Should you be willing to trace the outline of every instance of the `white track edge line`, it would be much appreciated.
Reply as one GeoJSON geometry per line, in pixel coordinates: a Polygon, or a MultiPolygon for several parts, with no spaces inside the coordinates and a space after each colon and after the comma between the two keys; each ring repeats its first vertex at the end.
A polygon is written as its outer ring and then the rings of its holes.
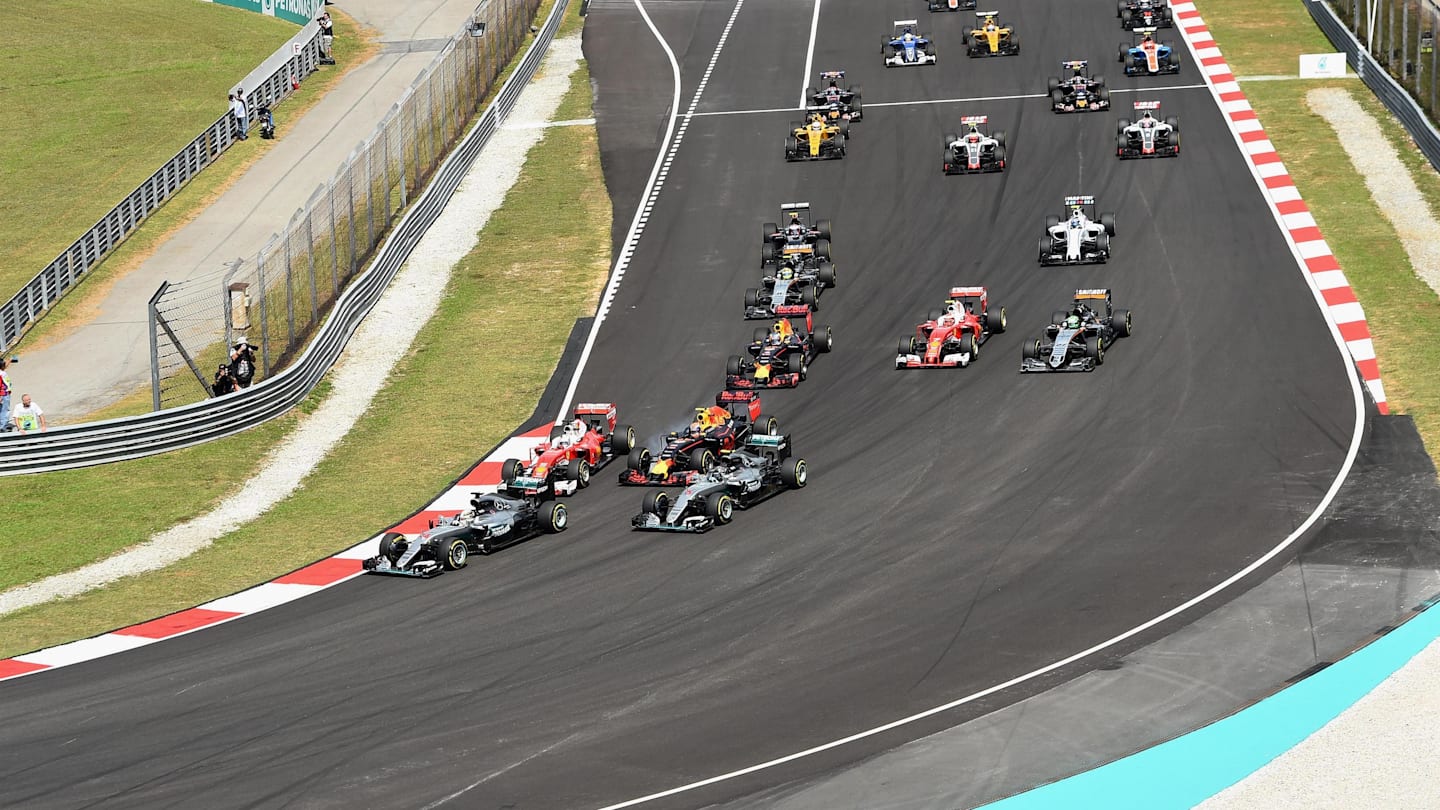
{"type": "Polygon", "coordinates": [[[809,38],[809,42],[800,93],[799,109],[805,109],[809,104],[808,87],[809,77],[813,68],[813,60],[822,0],[814,0],[814,5],[809,38]]]}

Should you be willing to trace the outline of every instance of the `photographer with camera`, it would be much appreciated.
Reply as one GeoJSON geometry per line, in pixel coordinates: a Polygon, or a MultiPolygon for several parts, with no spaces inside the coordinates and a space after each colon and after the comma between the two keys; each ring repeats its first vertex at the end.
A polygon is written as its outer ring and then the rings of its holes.
{"type": "Polygon", "coordinates": [[[238,390],[238,386],[235,379],[230,372],[230,367],[225,364],[219,364],[212,383],[213,396],[218,397],[234,392],[238,390]]]}
{"type": "Polygon", "coordinates": [[[239,389],[248,388],[252,382],[255,372],[255,357],[253,348],[242,338],[239,342],[235,343],[230,356],[229,371],[239,389]]]}

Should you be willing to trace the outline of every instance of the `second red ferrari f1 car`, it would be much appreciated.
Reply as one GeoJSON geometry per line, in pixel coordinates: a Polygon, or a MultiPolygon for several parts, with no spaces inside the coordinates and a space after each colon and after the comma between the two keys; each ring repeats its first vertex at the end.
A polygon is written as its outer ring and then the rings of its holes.
{"type": "Polygon", "coordinates": [[[980,347],[996,334],[1005,331],[1007,321],[1004,307],[990,303],[986,287],[953,287],[943,310],[932,311],[924,322],[917,326],[915,335],[900,339],[895,368],[941,368],[964,367],[978,357],[980,347]]]}

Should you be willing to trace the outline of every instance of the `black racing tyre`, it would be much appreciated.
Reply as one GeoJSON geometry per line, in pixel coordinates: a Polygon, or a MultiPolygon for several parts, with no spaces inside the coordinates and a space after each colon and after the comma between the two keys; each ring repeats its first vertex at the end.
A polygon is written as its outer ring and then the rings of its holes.
{"type": "Polygon", "coordinates": [[[850,137],[850,127],[848,121],[841,121],[837,126],[838,132],[841,137],[847,139],[850,137]]]}
{"type": "Polygon", "coordinates": [[[1133,23],[1133,15],[1130,11],[1126,10],[1121,15],[1122,26],[1128,30],[1133,23]]]}
{"type": "Polygon", "coordinates": [[[441,539],[436,550],[438,560],[444,569],[452,571],[465,567],[468,561],[469,551],[463,539],[455,537],[441,539]]]}
{"type": "Polygon", "coordinates": [[[1032,341],[1026,341],[1022,346],[1022,356],[1027,359],[1038,359],[1040,355],[1041,342],[1038,338],[1032,341]]]}
{"type": "Polygon", "coordinates": [[[569,461],[566,466],[566,473],[567,479],[575,482],[579,488],[585,488],[589,486],[591,479],[591,469],[588,460],[581,458],[577,458],[569,461]]]}
{"type": "Polygon", "coordinates": [[[1103,256],[1108,258],[1110,249],[1109,242],[1109,234],[1103,231],[1096,236],[1096,251],[1103,256]]]}
{"type": "Polygon", "coordinates": [[[1097,96],[1100,101],[1108,103],[1110,100],[1110,93],[1109,89],[1103,86],[1103,79],[1097,81],[1097,83],[1101,85],[1097,93],[1097,96]]]}
{"type": "Polygon", "coordinates": [[[832,238],[832,227],[830,219],[820,219],[816,221],[815,228],[819,237],[828,240],[832,238]]]}
{"type": "Polygon", "coordinates": [[[1117,132],[1123,134],[1126,129],[1131,125],[1131,120],[1124,118],[1118,119],[1116,124],[1117,132]]]}
{"type": "Polygon", "coordinates": [[[897,354],[904,355],[914,354],[918,353],[915,346],[916,339],[913,335],[912,337],[901,338],[898,343],[897,354]]]}
{"type": "Polygon", "coordinates": [[[645,471],[649,465],[651,460],[651,455],[649,449],[642,447],[637,447],[630,450],[627,456],[627,469],[637,471],[645,471]]]}
{"type": "Polygon", "coordinates": [[[770,330],[765,327],[756,327],[752,332],[752,343],[761,343],[764,341],[770,330]]]}
{"type": "Polygon", "coordinates": [[[782,482],[788,487],[797,489],[805,486],[808,479],[808,466],[805,460],[791,458],[782,463],[779,471],[782,482]]]}
{"type": "Polygon", "coordinates": [[[668,493],[663,490],[652,490],[645,495],[642,499],[642,512],[663,516],[668,512],[670,499],[668,493]]]}
{"type": "Polygon", "coordinates": [[[1116,219],[1115,214],[1110,212],[1100,214],[1100,222],[1104,229],[1106,234],[1110,236],[1116,235],[1116,219]]]}
{"type": "Polygon", "coordinates": [[[1047,92],[1052,94],[1059,88],[1060,82],[1059,77],[1051,77],[1047,78],[1047,92]]]}
{"type": "Polygon", "coordinates": [[[730,355],[727,361],[726,370],[726,374],[732,376],[736,376],[741,374],[743,370],[743,363],[742,358],[738,355],[730,355]]]}
{"type": "Polygon", "coordinates": [[[1065,96],[1062,90],[1058,88],[1051,88],[1050,95],[1052,107],[1059,107],[1065,103],[1065,96]]]}
{"type": "Polygon", "coordinates": [[[1124,12],[1126,11],[1126,4],[1125,0],[1117,0],[1117,10],[1116,17],[1122,17],[1124,12]]]}
{"type": "Polygon", "coordinates": [[[1117,61],[1122,64],[1125,63],[1130,51],[1130,45],[1123,43],[1119,45],[1117,61]]]}
{"type": "Polygon", "coordinates": [[[563,532],[568,526],[568,510],[564,503],[555,502],[550,504],[546,512],[542,517],[541,521],[542,529],[547,533],[556,533],[563,532]]]}
{"type": "Polygon", "coordinates": [[[754,425],[754,432],[761,435],[779,435],[780,431],[777,418],[773,416],[762,414],[754,425]]]}
{"type": "Polygon", "coordinates": [[[762,243],[771,244],[771,237],[779,231],[778,225],[773,222],[766,222],[762,224],[762,243]]]}
{"type": "Polygon", "coordinates": [[[815,330],[811,337],[816,349],[820,353],[829,353],[833,348],[833,334],[831,326],[827,325],[822,325],[815,330]]]}
{"type": "Polygon", "coordinates": [[[756,288],[747,288],[744,297],[744,304],[747,308],[759,306],[759,290],[756,288]]]}
{"type": "Polygon", "coordinates": [[[1177,130],[1171,132],[1170,139],[1171,146],[1178,150],[1181,142],[1181,133],[1177,130]]]}
{"type": "Polygon", "coordinates": [[[1061,325],[1065,322],[1067,315],[1066,311],[1053,311],[1052,314],[1051,325],[1061,325]]]}
{"type": "Polygon", "coordinates": [[[1131,335],[1133,330],[1133,323],[1131,311],[1127,309],[1117,309],[1113,311],[1112,322],[1112,327],[1117,335],[1121,337],[1127,337],[1131,335]]]}
{"type": "Polygon", "coordinates": [[[797,353],[792,353],[787,356],[787,373],[798,374],[801,380],[805,379],[808,373],[808,369],[803,356],[797,353]]]}
{"type": "Polygon", "coordinates": [[[1001,130],[993,133],[992,138],[1002,147],[1006,145],[1007,141],[1007,134],[1005,130],[1001,130]]]}
{"type": "Polygon", "coordinates": [[[809,306],[812,310],[819,311],[817,288],[812,286],[804,288],[801,292],[801,304],[809,306]]]}
{"type": "Polygon", "coordinates": [[[953,144],[960,140],[958,134],[952,132],[948,132],[943,135],[944,142],[941,147],[948,152],[952,144],[953,144]]]}
{"type": "Polygon", "coordinates": [[[1049,234],[1050,230],[1060,224],[1060,217],[1053,215],[1047,215],[1044,220],[1046,233],[1049,234]]]}
{"type": "Polygon", "coordinates": [[[502,462],[501,474],[502,482],[508,485],[512,483],[518,477],[522,475],[525,469],[523,461],[512,458],[502,462]]]}
{"type": "Polygon", "coordinates": [[[762,266],[776,261],[776,248],[774,244],[770,242],[765,242],[762,246],[761,252],[762,266]]]}
{"type": "Polygon", "coordinates": [[[831,241],[827,238],[819,238],[814,245],[814,253],[817,258],[831,259],[831,241]]]}
{"type": "Polygon", "coordinates": [[[718,492],[707,496],[704,503],[705,515],[712,518],[719,524],[727,524],[732,520],[735,508],[735,502],[732,496],[724,492],[718,492]]]}
{"type": "Polygon", "coordinates": [[[381,539],[379,545],[379,555],[383,557],[393,565],[401,555],[401,551],[399,547],[407,543],[406,539],[403,534],[394,532],[384,534],[381,539]]]}
{"type": "Polygon", "coordinates": [[[625,424],[616,426],[611,435],[611,453],[617,456],[627,454],[634,447],[635,439],[635,431],[632,425],[625,424]]]}
{"type": "MultiPolygon", "coordinates": [[[[1105,88],[1106,82],[1103,76],[1095,76],[1097,77],[1092,77],[1091,81],[1099,88],[1105,88]]],[[[1106,97],[1104,98],[1108,98],[1108,91],[1106,97]]]]}
{"type": "Polygon", "coordinates": [[[827,261],[821,261],[818,266],[816,277],[817,282],[823,286],[829,288],[836,286],[837,279],[834,265],[827,261]]]}
{"type": "Polygon", "coordinates": [[[704,472],[708,471],[716,465],[717,459],[714,451],[706,447],[702,447],[691,452],[687,460],[688,469],[704,472]]]}
{"type": "Polygon", "coordinates": [[[1129,147],[1128,137],[1123,133],[1116,135],[1116,145],[1117,155],[1122,153],[1129,147]]]}
{"type": "Polygon", "coordinates": [[[944,315],[944,311],[939,309],[931,309],[927,315],[926,320],[931,321],[937,321],[944,315]]]}
{"type": "Polygon", "coordinates": [[[1167,117],[1163,122],[1172,129],[1172,135],[1179,130],[1178,118],[1174,117],[1167,117]]]}
{"type": "Polygon", "coordinates": [[[1039,240],[1038,248],[1039,254],[1039,260],[1042,262],[1050,255],[1052,243],[1051,237],[1047,236],[1042,236],[1039,240]]]}
{"type": "Polygon", "coordinates": [[[1008,320],[1005,308],[997,305],[991,302],[985,315],[983,325],[987,331],[993,334],[1003,333],[1008,326],[1008,320]]]}
{"type": "Polygon", "coordinates": [[[1005,146],[1001,145],[994,150],[994,158],[1002,169],[1005,164],[1007,153],[1005,146]]]}
{"type": "Polygon", "coordinates": [[[978,347],[975,342],[972,334],[966,333],[961,336],[959,343],[960,352],[970,354],[972,359],[978,357],[978,347]]]}
{"type": "Polygon", "coordinates": [[[1084,347],[1086,356],[1094,361],[1095,365],[1103,364],[1104,358],[1104,354],[1103,339],[1097,335],[1094,339],[1086,342],[1084,347]]]}

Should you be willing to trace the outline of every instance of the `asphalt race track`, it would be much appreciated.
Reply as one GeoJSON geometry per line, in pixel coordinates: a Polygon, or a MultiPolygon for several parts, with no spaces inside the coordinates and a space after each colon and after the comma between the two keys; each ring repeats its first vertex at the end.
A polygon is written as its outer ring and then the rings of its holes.
{"type": "MultiPolygon", "coordinates": [[[[1043,98],[924,103],[983,96],[1041,95],[1063,58],[1088,58],[1114,89],[1200,84],[1192,63],[1174,78],[1125,80],[1113,55],[1124,35],[1109,2],[1001,6],[1023,41],[1020,57],[966,60],[958,38],[969,14],[927,15],[920,0],[824,0],[812,70],[843,68],[865,88],[866,113],[844,161],[786,165],[780,146],[793,112],[731,114],[799,103],[813,4],[791,0],[745,0],[582,377],[578,399],[612,401],[652,444],[722,388],[725,356],[742,350],[757,322],[742,322],[742,292],[759,280],[759,224],[798,198],[834,221],[839,286],[825,295],[817,321],[834,325],[836,346],[800,388],[762,396],[812,467],[808,489],[773,500],[703,537],[630,533],[643,491],[610,486],[616,468],[571,500],[571,531],[513,548],[432,582],[366,577],[274,610],[150,647],[0,685],[0,805],[34,807],[592,807],[612,804],[763,762],[946,703],[1087,648],[1184,602],[1266,552],[1308,518],[1341,468],[1355,430],[1352,386],[1319,309],[1207,91],[1115,92],[1113,113],[1054,116],[1043,98]],[[1136,335],[1120,341],[1094,374],[1020,376],[1020,348],[1079,287],[1105,287],[1135,313],[1136,335]],[[968,370],[895,372],[894,344],[956,284],[986,284],[1011,323],[968,370]],[[1034,259],[1043,219],[1073,193],[1092,194],[1119,218],[1111,265],[1041,269],[1034,259]],[[1011,168],[1002,175],[943,177],[939,141],[965,114],[984,114],[1009,133],[1011,168]],[[1113,155],[1114,119],[1151,97],[1183,123],[1182,158],[1120,163],[1113,155]],[[939,44],[939,66],[884,71],[878,48],[893,19],[917,17],[939,44]]],[[[621,239],[664,130],[670,68],[630,2],[592,2],[585,49],[598,83],[597,114],[621,239]]],[[[1051,676],[846,747],[656,802],[656,806],[703,806],[836,768],[1039,692],[1175,628],[1173,623],[1051,676]]],[[[687,107],[735,3],[656,0],[645,6],[681,61],[687,107]]]]}

